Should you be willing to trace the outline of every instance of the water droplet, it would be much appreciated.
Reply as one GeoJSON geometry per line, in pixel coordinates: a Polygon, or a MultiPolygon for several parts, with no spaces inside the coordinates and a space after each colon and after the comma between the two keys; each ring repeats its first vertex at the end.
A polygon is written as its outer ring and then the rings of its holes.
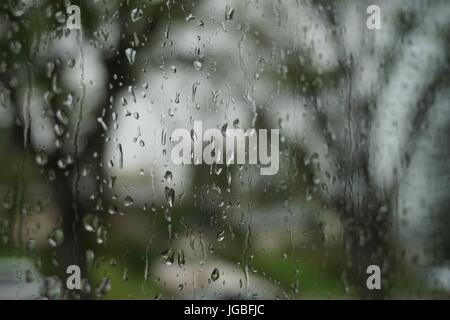
{"type": "Polygon", "coordinates": [[[62,158],[57,160],[57,164],[58,168],[59,168],[63,170],[67,168],[67,164],[68,164],[66,159],[62,158]]]}
{"type": "Polygon", "coordinates": [[[166,171],[165,175],[164,176],[165,181],[167,182],[171,182],[173,177],[172,174],[172,172],[170,171],[166,171]]]}
{"type": "Polygon", "coordinates": [[[55,229],[49,234],[48,238],[48,242],[52,247],[56,247],[62,244],[64,240],[64,234],[62,230],[58,228],[56,229],[55,229]]]}
{"type": "Polygon", "coordinates": [[[197,136],[196,132],[192,129],[191,128],[190,134],[192,141],[197,142],[197,136]]]}
{"type": "Polygon", "coordinates": [[[106,276],[102,278],[102,280],[98,286],[96,292],[97,290],[97,295],[101,296],[107,294],[110,290],[112,286],[112,283],[110,278],[106,276]]]}
{"type": "Polygon", "coordinates": [[[46,153],[44,151],[40,151],[36,156],[36,163],[40,166],[45,166],[48,162],[48,157],[46,153]]]}
{"type": "Polygon", "coordinates": [[[218,269],[216,268],[215,267],[211,274],[211,280],[214,281],[218,280],[220,275],[220,273],[218,269]]]}
{"type": "Polygon", "coordinates": [[[8,190],[4,197],[3,201],[3,205],[4,209],[8,210],[13,208],[14,202],[14,191],[12,190],[8,190]]]}
{"type": "Polygon", "coordinates": [[[119,156],[119,168],[122,169],[123,169],[123,151],[122,146],[119,142],[118,146],[119,156]]]}
{"type": "Polygon", "coordinates": [[[110,205],[108,209],[108,213],[111,215],[114,215],[119,214],[119,211],[117,207],[113,205],[110,205]]]}
{"type": "Polygon", "coordinates": [[[163,128],[161,132],[161,144],[163,147],[166,143],[167,136],[167,132],[165,128],[163,128]]]}
{"type": "Polygon", "coordinates": [[[178,253],[178,265],[181,269],[185,264],[185,255],[183,250],[179,250],[178,253]]]}
{"type": "Polygon", "coordinates": [[[107,239],[107,229],[102,226],[101,226],[97,228],[96,236],[96,240],[98,244],[102,244],[106,243],[107,239]]]}
{"type": "Polygon", "coordinates": [[[196,94],[198,86],[200,83],[201,82],[197,81],[193,83],[192,88],[192,101],[196,100],[195,99],[196,94]]]}
{"type": "Polygon", "coordinates": [[[26,251],[28,255],[30,255],[34,254],[36,247],[36,240],[32,239],[28,239],[26,243],[26,251]]]}
{"type": "Polygon", "coordinates": [[[90,270],[92,267],[94,263],[95,255],[93,251],[91,250],[87,250],[86,253],[86,262],[87,270],[90,270]]]}
{"type": "Polygon", "coordinates": [[[15,54],[18,54],[21,50],[22,46],[21,42],[17,41],[19,40],[15,40],[10,42],[10,47],[11,51],[15,54]]]}
{"type": "Polygon", "coordinates": [[[47,277],[43,282],[41,289],[41,294],[45,297],[49,299],[58,299],[62,297],[62,284],[59,278],[55,276],[53,277],[47,277]]]}
{"type": "Polygon", "coordinates": [[[167,265],[172,265],[174,261],[174,256],[175,254],[173,250],[169,248],[170,249],[168,249],[161,253],[163,263],[167,265]]]}
{"type": "Polygon", "coordinates": [[[200,71],[202,68],[202,63],[200,61],[196,60],[193,62],[194,68],[198,71],[200,71]]]}
{"type": "Polygon", "coordinates": [[[227,134],[226,133],[228,126],[228,124],[226,123],[222,126],[221,131],[223,136],[226,137],[227,134]]]}
{"type": "Polygon", "coordinates": [[[138,8],[136,8],[131,11],[131,18],[132,22],[135,22],[139,20],[143,17],[143,13],[142,9],[138,8]]]}
{"type": "Polygon", "coordinates": [[[167,187],[165,187],[165,195],[166,199],[168,202],[170,207],[174,207],[173,206],[175,196],[175,192],[174,189],[167,187]]]}
{"type": "Polygon", "coordinates": [[[133,205],[134,205],[134,200],[131,196],[127,195],[124,200],[124,205],[125,207],[129,207],[133,205]]]}
{"type": "Polygon", "coordinates": [[[99,220],[97,216],[91,214],[87,214],[83,219],[83,223],[84,229],[88,232],[93,232],[97,229],[99,220]]]}
{"type": "Polygon", "coordinates": [[[33,272],[34,271],[29,270],[26,270],[25,275],[25,279],[27,283],[31,283],[35,281],[35,276],[33,272]]]}
{"type": "Polygon", "coordinates": [[[59,123],[55,123],[57,124],[54,124],[54,131],[57,136],[62,136],[64,134],[64,130],[63,125],[62,127],[59,123]]]}
{"type": "Polygon", "coordinates": [[[135,61],[135,58],[136,52],[133,48],[129,48],[125,50],[125,53],[128,60],[131,66],[132,65],[133,65],[135,61]]]}
{"type": "Polygon", "coordinates": [[[71,58],[68,62],[68,67],[70,68],[74,68],[75,64],[76,64],[76,60],[72,58],[72,60],[71,58]]]}
{"type": "Polygon", "coordinates": [[[232,20],[234,15],[234,8],[227,5],[225,9],[225,20],[232,20]]]}
{"type": "Polygon", "coordinates": [[[24,1],[20,0],[16,0],[14,1],[9,1],[9,7],[15,17],[18,17],[24,14],[26,8],[26,4],[24,1]]]}
{"type": "Polygon", "coordinates": [[[57,110],[56,115],[57,118],[62,124],[67,125],[69,124],[69,119],[68,117],[63,110],[57,110]]]}
{"type": "Polygon", "coordinates": [[[222,231],[217,234],[217,241],[221,242],[222,241],[224,240],[225,236],[225,230],[222,231]]]}

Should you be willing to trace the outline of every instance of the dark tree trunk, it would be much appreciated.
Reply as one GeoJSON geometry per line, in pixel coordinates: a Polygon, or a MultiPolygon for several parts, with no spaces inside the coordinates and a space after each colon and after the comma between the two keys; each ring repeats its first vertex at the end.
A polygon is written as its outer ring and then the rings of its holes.
{"type": "Polygon", "coordinates": [[[346,267],[345,271],[347,279],[353,292],[360,298],[365,299],[380,299],[387,298],[389,291],[389,282],[387,276],[389,273],[391,254],[389,251],[392,231],[390,215],[391,208],[386,207],[387,202],[377,198],[376,194],[369,192],[357,202],[349,199],[343,220],[344,242],[346,258],[346,267]],[[381,271],[381,289],[373,289],[369,290],[367,286],[367,279],[371,275],[366,272],[369,265],[376,265],[380,267],[381,271]]]}

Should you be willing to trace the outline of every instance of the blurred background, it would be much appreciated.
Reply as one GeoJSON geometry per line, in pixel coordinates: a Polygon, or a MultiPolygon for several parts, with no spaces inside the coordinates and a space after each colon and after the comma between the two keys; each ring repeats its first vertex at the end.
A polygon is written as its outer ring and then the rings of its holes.
{"type": "Polygon", "coordinates": [[[450,298],[450,151],[447,144],[450,138],[450,2],[444,0],[344,1],[310,0],[265,1],[261,0],[88,0],[84,1],[4,0],[0,6],[0,299],[309,299],[450,298]],[[174,165],[171,160],[171,132],[177,128],[192,129],[194,120],[202,120],[204,128],[280,129],[280,169],[277,175],[261,177],[258,165],[174,165]],[[81,266],[82,289],[66,290],[67,266],[74,264],[81,266]],[[382,290],[368,290],[366,268],[373,263],[381,267],[382,290]],[[380,6],[381,30],[369,30],[366,25],[368,5],[380,6]],[[80,7],[81,29],[66,28],[70,4],[80,7]]]}

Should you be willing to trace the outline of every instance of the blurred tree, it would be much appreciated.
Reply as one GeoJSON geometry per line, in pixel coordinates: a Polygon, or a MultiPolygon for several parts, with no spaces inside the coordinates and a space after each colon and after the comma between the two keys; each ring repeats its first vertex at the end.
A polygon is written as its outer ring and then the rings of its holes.
{"type": "MultiPolygon", "coordinates": [[[[381,1],[382,30],[368,30],[365,23],[368,1],[261,1],[210,1],[81,1],[82,31],[65,29],[66,9],[70,1],[31,1],[11,0],[0,4],[0,95],[3,115],[14,120],[2,124],[2,135],[15,137],[1,147],[7,152],[12,151],[4,166],[18,168],[5,184],[14,186],[12,206],[6,210],[14,227],[9,229],[15,247],[24,247],[23,216],[29,172],[46,171],[39,178],[51,186],[65,241],[58,247],[59,277],[65,279],[65,267],[70,264],[80,265],[84,275],[87,267],[86,249],[94,245],[91,237],[86,236],[83,220],[87,213],[95,213],[106,227],[111,225],[109,214],[115,210],[114,177],[108,170],[107,151],[113,140],[117,105],[126,105],[124,87],[135,101],[136,79],[146,74],[148,65],[164,70],[173,63],[172,73],[180,73],[181,81],[175,82],[163,71],[155,76],[168,80],[167,90],[174,97],[173,86],[186,87],[198,78],[194,73],[184,74],[174,66],[191,66],[195,56],[194,71],[207,70],[203,85],[213,89],[219,82],[242,107],[239,111],[253,126],[264,128],[279,126],[283,137],[283,152],[295,161],[284,161],[286,182],[304,172],[314,178],[292,182],[290,196],[302,200],[304,190],[314,190],[316,204],[336,211],[341,217],[346,268],[343,282],[361,298],[383,298],[388,296],[390,287],[388,280],[396,275],[395,267],[399,260],[422,259],[421,264],[429,263],[433,256],[427,253],[429,233],[414,234],[428,214],[434,226],[445,220],[449,180],[447,141],[450,119],[448,104],[448,44],[450,7],[446,1],[381,1]],[[380,265],[383,272],[383,290],[368,290],[366,268],[372,264],[380,265]],[[196,34],[188,23],[195,20],[198,27],[211,23],[196,34]],[[313,159],[315,166],[310,173],[302,159],[313,159]],[[406,243],[405,256],[398,248],[399,237],[406,243]],[[406,218],[413,226],[400,226],[406,218]],[[30,158],[45,157],[34,164],[30,158]],[[407,244],[414,237],[413,248],[407,244]],[[189,42],[194,33],[196,43],[189,42]]],[[[157,208],[172,225],[183,225],[184,219],[207,220],[192,209],[203,200],[202,188],[216,182],[205,174],[206,166],[193,169],[192,193],[179,209],[157,208]],[[186,214],[180,219],[177,210],[186,214]]],[[[247,277],[251,234],[250,227],[237,238],[244,249],[240,261],[247,277]]],[[[264,191],[282,184],[275,178],[249,192],[257,202],[265,197],[264,191]]],[[[168,102],[160,109],[180,123],[190,123],[185,114],[171,116],[168,102]]],[[[274,204],[289,201],[288,197],[275,198],[276,192],[269,193],[274,204]]],[[[202,115],[222,128],[211,111],[202,115]]],[[[227,186],[228,176],[217,182],[218,188],[227,186]]],[[[243,186],[233,200],[246,197],[243,186]]],[[[154,238],[162,237],[160,228],[156,228],[154,238]]],[[[213,103],[219,94],[212,89],[213,103]]],[[[245,175],[236,168],[232,175],[245,175]]],[[[191,87],[193,101],[197,87],[191,87]]],[[[212,212],[222,212],[218,205],[212,212]]],[[[158,122],[156,113],[149,116],[158,122]]],[[[192,108],[191,117],[198,115],[192,108]]],[[[200,211],[208,211],[206,204],[200,211]]]]}

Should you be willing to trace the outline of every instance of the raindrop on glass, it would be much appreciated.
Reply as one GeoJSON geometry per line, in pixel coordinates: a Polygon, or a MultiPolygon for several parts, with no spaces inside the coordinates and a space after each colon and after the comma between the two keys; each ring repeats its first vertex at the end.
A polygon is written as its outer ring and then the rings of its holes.
{"type": "Polygon", "coordinates": [[[174,189],[167,187],[165,187],[165,195],[166,199],[169,204],[170,207],[173,207],[174,200],[175,196],[175,192],[174,189]]]}
{"type": "Polygon", "coordinates": [[[215,267],[211,274],[211,280],[214,281],[218,280],[220,275],[219,270],[216,268],[215,267]]]}
{"type": "Polygon", "coordinates": [[[125,207],[129,207],[133,205],[134,205],[134,200],[131,196],[127,195],[124,200],[124,205],[125,207]]]}
{"type": "Polygon", "coordinates": [[[225,236],[225,230],[222,231],[217,234],[217,241],[221,242],[222,241],[224,240],[225,236]]]}
{"type": "Polygon", "coordinates": [[[168,249],[161,253],[163,263],[167,265],[172,265],[174,261],[175,252],[171,249],[168,249]]]}
{"type": "Polygon", "coordinates": [[[133,65],[135,61],[135,59],[136,51],[132,48],[127,48],[125,51],[126,56],[131,66],[132,65],[133,65]]]}
{"type": "Polygon", "coordinates": [[[200,61],[196,60],[193,62],[194,68],[198,71],[200,71],[202,68],[202,63],[200,61]]]}
{"type": "Polygon", "coordinates": [[[131,11],[131,18],[132,22],[135,22],[139,20],[143,17],[143,13],[142,9],[138,8],[136,8],[131,11]]]}
{"type": "Polygon", "coordinates": [[[166,171],[165,175],[164,176],[164,180],[167,182],[171,182],[173,177],[172,174],[172,172],[170,171],[166,171]]]}
{"type": "Polygon", "coordinates": [[[56,247],[62,244],[64,240],[64,234],[62,230],[58,228],[58,229],[53,230],[49,235],[48,238],[48,242],[52,247],[56,247]]]}

